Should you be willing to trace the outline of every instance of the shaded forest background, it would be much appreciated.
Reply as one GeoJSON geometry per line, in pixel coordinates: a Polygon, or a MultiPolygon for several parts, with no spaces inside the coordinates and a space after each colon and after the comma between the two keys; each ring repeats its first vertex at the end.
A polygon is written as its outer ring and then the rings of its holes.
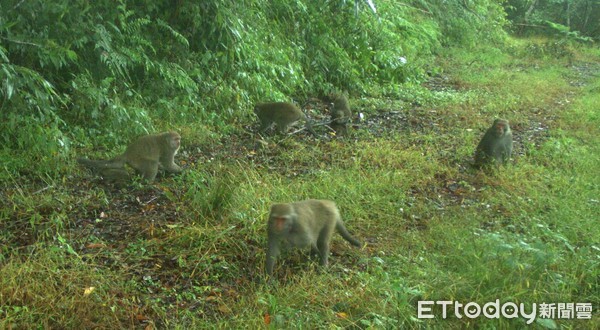
{"type": "Polygon", "coordinates": [[[219,134],[250,120],[252,104],[258,100],[301,100],[341,89],[355,95],[386,95],[409,101],[419,97],[415,86],[437,72],[430,59],[443,47],[457,45],[468,47],[484,42],[502,42],[508,29],[525,34],[540,33],[560,36],[564,42],[597,40],[600,30],[600,5],[598,1],[578,0],[531,1],[521,0],[443,1],[439,0],[389,1],[276,1],[256,0],[234,1],[73,1],[16,0],[0,2],[0,153],[6,170],[0,176],[19,174],[50,175],[63,169],[58,163],[72,156],[72,150],[93,141],[111,145],[128,141],[134,136],[162,129],[175,128],[184,123],[199,132],[219,134]]]}

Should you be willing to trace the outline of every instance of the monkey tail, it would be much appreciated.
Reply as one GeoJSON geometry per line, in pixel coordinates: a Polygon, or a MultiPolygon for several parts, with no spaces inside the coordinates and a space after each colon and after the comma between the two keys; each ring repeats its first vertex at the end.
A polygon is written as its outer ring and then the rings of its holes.
{"type": "Polygon", "coordinates": [[[302,115],[305,123],[305,128],[314,136],[318,138],[319,136],[314,130],[312,120],[307,116],[305,112],[301,110],[302,115]]]}
{"type": "Polygon", "coordinates": [[[84,158],[78,158],[77,161],[79,164],[83,165],[88,168],[95,170],[112,169],[117,169],[124,168],[124,164],[120,157],[115,158],[110,160],[92,160],[84,158]]]}
{"type": "Polygon", "coordinates": [[[316,137],[319,137],[317,133],[314,131],[313,126],[312,120],[305,115],[306,121],[305,119],[306,125],[305,123],[306,128],[310,133],[316,137]]]}
{"type": "Polygon", "coordinates": [[[357,247],[361,247],[362,246],[361,242],[356,239],[350,235],[350,234],[347,230],[344,225],[340,220],[336,224],[336,228],[337,230],[343,238],[353,245],[357,247]]]}
{"type": "Polygon", "coordinates": [[[318,136],[316,132],[314,130],[312,126],[311,120],[307,120],[306,126],[310,133],[311,133],[315,136],[318,136]]]}

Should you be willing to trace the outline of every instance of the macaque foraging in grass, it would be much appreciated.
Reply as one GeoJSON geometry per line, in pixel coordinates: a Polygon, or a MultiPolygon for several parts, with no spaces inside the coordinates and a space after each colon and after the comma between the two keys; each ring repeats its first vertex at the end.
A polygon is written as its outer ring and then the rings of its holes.
{"type": "Polygon", "coordinates": [[[329,98],[333,100],[333,107],[331,111],[331,127],[339,134],[345,135],[347,132],[347,125],[351,120],[352,114],[347,97],[344,94],[338,93],[336,94],[332,94],[329,98]]]}
{"type": "Polygon", "coordinates": [[[356,247],[361,247],[361,243],[349,234],[343,223],[338,209],[333,201],[311,199],[299,202],[278,204],[272,205],[268,220],[268,247],[266,255],[266,274],[272,275],[275,262],[281,251],[282,245],[294,248],[302,248],[309,247],[320,256],[320,263],[323,267],[328,265],[330,242],[335,230],[346,240],[356,247]]]}
{"type": "Polygon", "coordinates": [[[260,103],[255,106],[254,111],[258,117],[260,122],[259,132],[263,133],[275,123],[277,130],[280,134],[286,133],[289,126],[294,123],[301,120],[305,122],[306,128],[313,135],[317,136],[316,132],[313,130],[311,121],[307,117],[299,108],[292,104],[287,102],[273,102],[269,103],[260,103]]]}
{"type": "Polygon", "coordinates": [[[125,163],[135,169],[137,173],[141,174],[146,181],[151,182],[156,178],[159,167],[171,173],[178,173],[182,171],[180,167],[174,163],[174,158],[180,146],[181,138],[179,134],[175,132],[165,132],[163,133],[142,136],[130,143],[124,153],[110,160],[91,160],[83,158],[78,159],[79,163],[93,170],[97,171],[101,174],[123,178],[128,175],[124,167],[125,163]]]}

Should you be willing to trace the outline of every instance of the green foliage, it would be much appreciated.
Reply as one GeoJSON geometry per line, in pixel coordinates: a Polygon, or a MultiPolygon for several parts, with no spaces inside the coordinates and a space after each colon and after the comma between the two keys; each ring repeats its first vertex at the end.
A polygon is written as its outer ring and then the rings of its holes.
{"type": "Polygon", "coordinates": [[[19,157],[4,157],[8,162],[8,168],[22,171],[24,166],[29,166],[29,162],[35,167],[32,172],[39,171],[46,174],[53,157],[66,155],[69,151],[70,142],[64,133],[65,123],[56,113],[56,109],[62,106],[63,98],[57,94],[55,87],[36,71],[23,66],[9,63],[6,48],[0,47],[0,57],[4,63],[0,63],[0,94],[2,98],[0,105],[0,120],[2,127],[0,138],[3,153],[19,152],[19,157]],[[20,163],[25,160],[25,164],[20,163]]]}
{"type": "Polygon", "coordinates": [[[508,23],[505,19],[505,13],[500,1],[489,0],[481,1],[473,1],[415,0],[417,6],[425,9],[429,14],[433,16],[440,26],[443,37],[442,41],[448,44],[473,45],[480,44],[483,40],[488,41],[502,42],[506,36],[502,28],[508,23]]]}
{"type": "MultiPolygon", "coordinates": [[[[0,270],[0,328],[23,327],[34,324],[43,327],[84,328],[93,324],[100,327],[122,328],[128,326],[135,304],[122,298],[114,291],[116,283],[121,282],[119,276],[107,270],[88,272],[85,264],[76,256],[66,253],[64,246],[56,245],[38,245],[28,257],[22,260],[17,258],[3,261],[0,270]],[[78,317],[63,317],[56,314],[58,310],[78,317]],[[48,297],[52,297],[50,304],[48,297]]],[[[126,286],[120,288],[125,291],[131,289],[126,286]]]]}
{"type": "Polygon", "coordinates": [[[589,37],[581,36],[579,32],[577,31],[570,31],[569,27],[549,21],[544,21],[544,23],[558,34],[566,38],[571,39],[578,41],[585,42],[591,42],[593,39],[589,37]]]}
{"type": "MultiPolygon", "coordinates": [[[[54,177],[15,174],[12,164],[25,163],[21,154],[3,150],[0,220],[0,328],[116,328],[147,327],[188,329],[289,327],[318,328],[524,328],[524,319],[449,318],[417,319],[417,301],[442,299],[484,303],[496,300],[529,303],[554,302],[598,302],[598,279],[600,274],[598,210],[600,137],[598,49],[580,48],[569,57],[527,55],[538,40],[510,40],[506,49],[491,44],[472,48],[448,48],[435,60],[435,75],[427,84],[405,83],[379,89],[369,86],[375,97],[351,98],[351,103],[367,117],[347,138],[268,137],[260,150],[254,150],[255,136],[245,132],[217,136],[201,122],[178,123],[178,115],[167,115],[186,137],[176,160],[186,171],[178,176],[163,176],[151,185],[134,184],[121,189],[84,179],[74,164],[65,164],[66,174],[54,177]],[[279,262],[274,283],[265,282],[266,217],[270,203],[323,197],[337,201],[349,231],[367,244],[356,250],[335,234],[329,268],[321,269],[316,260],[294,250],[279,262]],[[511,119],[515,141],[514,159],[496,172],[486,173],[470,168],[473,150],[491,118],[498,115],[511,119]]],[[[138,90],[126,99],[110,76],[96,81],[91,70],[86,78],[76,80],[87,92],[104,89],[100,94],[114,93],[107,103],[125,109],[142,109],[148,95],[138,90]]],[[[593,328],[596,320],[538,320],[538,327],[593,328]]],[[[78,142],[87,145],[89,131],[106,127],[64,129],[78,142]]],[[[63,123],[78,122],[76,115],[61,111],[63,123]]],[[[220,85],[219,95],[236,96],[228,86],[220,85]]],[[[160,10],[156,3],[148,1],[148,9],[160,10]]],[[[129,70],[131,82],[140,76],[129,70]]],[[[108,133],[96,139],[111,141],[108,133]]],[[[139,118],[155,118],[155,111],[139,118]]],[[[93,116],[112,117],[99,111],[93,116]]],[[[173,103],[167,98],[160,107],[173,103]]]]}
{"type": "Polygon", "coordinates": [[[199,176],[193,173],[190,174],[186,181],[189,188],[185,195],[189,203],[186,208],[195,217],[201,219],[216,218],[218,219],[227,217],[232,203],[234,184],[231,180],[231,175],[229,171],[222,169],[218,175],[203,175],[199,176]]]}
{"type": "Polygon", "coordinates": [[[509,18],[515,24],[513,28],[520,33],[558,35],[572,40],[588,42],[593,39],[598,41],[600,34],[600,2],[593,0],[559,0],[539,1],[517,0],[509,0],[503,3],[509,18]]]}
{"type": "Polygon", "coordinates": [[[335,90],[363,93],[377,86],[397,86],[404,83],[417,84],[424,79],[426,70],[433,70],[430,59],[442,43],[471,44],[478,40],[491,40],[502,34],[503,16],[494,0],[465,6],[461,4],[449,7],[438,1],[414,1],[412,5],[388,1],[279,1],[275,3],[266,0],[193,2],[145,1],[134,4],[123,0],[87,2],[31,0],[3,4],[0,22],[0,73],[2,98],[0,139],[7,150],[22,150],[26,159],[40,163],[40,170],[54,169],[51,158],[62,159],[72,156],[71,140],[76,139],[80,146],[101,141],[109,146],[129,141],[133,136],[198,120],[209,130],[226,133],[248,119],[250,106],[258,100],[287,100],[323,94],[335,90]]]}

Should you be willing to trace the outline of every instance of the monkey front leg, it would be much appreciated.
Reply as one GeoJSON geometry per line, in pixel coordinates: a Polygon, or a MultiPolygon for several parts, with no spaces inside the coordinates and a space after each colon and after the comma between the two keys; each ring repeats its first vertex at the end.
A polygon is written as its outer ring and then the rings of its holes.
{"type": "Polygon", "coordinates": [[[275,262],[280,253],[280,250],[278,242],[274,241],[273,239],[269,239],[268,248],[266,256],[265,266],[266,272],[268,276],[272,276],[275,262]]]}
{"type": "Polygon", "coordinates": [[[329,248],[329,242],[325,239],[321,238],[317,243],[317,249],[319,253],[320,259],[320,265],[325,267],[328,266],[329,248]]]}

